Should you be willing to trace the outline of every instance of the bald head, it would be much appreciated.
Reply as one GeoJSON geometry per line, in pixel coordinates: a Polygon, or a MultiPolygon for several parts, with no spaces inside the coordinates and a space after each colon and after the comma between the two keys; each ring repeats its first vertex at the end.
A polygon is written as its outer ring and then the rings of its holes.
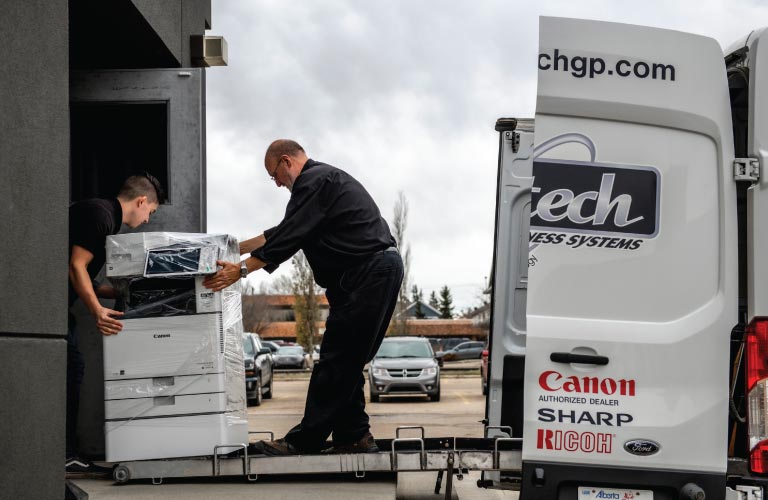
{"type": "Polygon", "coordinates": [[[284,155],[294,157],[299,159],[306,158],[305,150],[295,141],[288,139],[279,139],[272,142],[267,149],[265,156],[265,163],[270,163],[284,155]]]}
{"type": "Polygon", "coordinates": [[[266,170],[278,187],[284,186],[292,191],[294,182],[300,173],[308,159],[304,150],[297,142],[287,139],[280,139],[271,143],[266,152],[264,161],[266,170]]]}

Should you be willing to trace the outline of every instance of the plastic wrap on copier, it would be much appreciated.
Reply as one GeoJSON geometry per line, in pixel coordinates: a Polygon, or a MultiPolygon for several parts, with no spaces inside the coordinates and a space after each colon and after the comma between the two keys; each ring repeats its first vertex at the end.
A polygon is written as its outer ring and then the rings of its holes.
{"type": "Polygon", "coordinates": [[[213,235],[198,233],[147,232],[143,233],[131,233],[108,236],[106,244],[106,277],[155,276],[166,276],[207,274],[216,271],[215,261],[223,257],[222,249],[226,248],[228,235],[213,235]]]}
{"type": "MultiPolygon", "coordinates": [[[[173,449],[157,449],[147,442],[147,451],[137,454],[131,440],[163,434],[169,428],[189,429],[190,435],[184,439],[200,440],[200,454],[209,454],[214,445],[231,443],[210,443],[211,436],[223,434],[198,432],[203,418],[190,410],[203,395],[208,394],[200,414],[218,413],[220,418],[212,420],[231,428],[223,431],[230,442],[247,442],[247,418],[243,354],[243,336],[240,281],[218,293],[202,287],[203,276],[142,278],[143,268],[134,265],[135,275],[111,279],[116,288],[124,293],[126,316],[123,331],[117,335],[104,337],[105,403],[107,460],[120,460],[181,456],[173,449]]],[[[138,255],[139,250],[160,243],[166,248],[176,243],[188,248],[215,243],[220,261],[238,262],[240,258],[238,241],[231,236],[181,233],[138,233],[109,237],[107,246],[124,255],[138,255]],[[126,241],[118,236],[131,236],[126,241]]],[[[189,442],[183,449],[189,451],[189,442]]]]}

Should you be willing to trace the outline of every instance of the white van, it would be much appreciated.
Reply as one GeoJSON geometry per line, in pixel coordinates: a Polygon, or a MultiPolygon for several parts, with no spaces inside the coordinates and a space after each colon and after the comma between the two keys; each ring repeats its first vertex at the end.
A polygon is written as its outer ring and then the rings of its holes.
{"type": "Polygon", "coordinates": [[[539,72],[536,120],[500,119],[496,127],[500,133],[489,389],[486,416],[493,435],[511,434],[523,438],[522,472],[485,476],[494,483],[519,482],[522,500],[761,498],[768,471],[767,397],[768,353],[768,191],[764,164],[768,150],[768,32],[755,31],[724,54],[715,40],[680,32],[613,23],[542,17],[540,25],[539,72]]]}

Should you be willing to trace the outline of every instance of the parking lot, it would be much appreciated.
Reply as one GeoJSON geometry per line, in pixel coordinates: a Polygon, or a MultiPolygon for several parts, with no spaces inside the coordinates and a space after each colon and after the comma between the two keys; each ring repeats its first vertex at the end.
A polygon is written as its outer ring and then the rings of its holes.
{"type": "MultiPolygon", "coordinates": [[[[424,396],[383,397],[379,403],[367,403],[366,409],[371,418],[371,430],[376,438],[394,438],[397,426],[423,426],[428,437],[454,436],[459,437],[482,437],[485,399],[482,394],[479,374],[476,370],[477,362],[463,362],[459,370],[444,370],[442,374],[442,397],[440,402],[431,402],[424,396]]],[[[264,401],[261,406],[248,408],[250,431],[273,431],[276,437],[281,437],[301,419],[309,378],[309,373],[291,372],[276,373],[273,399],[264,401]]],[[[259,440],[262,436],[253,436],[251,440],[259,440]]],[[[367,382],[364,393],[368,394],[367,382]]]]}

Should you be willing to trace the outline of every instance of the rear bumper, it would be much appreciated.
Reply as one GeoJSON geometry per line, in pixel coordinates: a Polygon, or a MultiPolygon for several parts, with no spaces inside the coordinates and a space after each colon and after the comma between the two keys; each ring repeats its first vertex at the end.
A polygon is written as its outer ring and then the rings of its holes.
{"type": "Polygon", "coordinates": [[[578,488],[583,486],[653,490],[653,500],[680,500],[682,487],[693,482],[705,491],[706,500],[725,500],[726,488],[726,474],[707,473],[653,469],[636,469],[541,462],[523,462],[520,500],[578,500],[578,488]]]}

